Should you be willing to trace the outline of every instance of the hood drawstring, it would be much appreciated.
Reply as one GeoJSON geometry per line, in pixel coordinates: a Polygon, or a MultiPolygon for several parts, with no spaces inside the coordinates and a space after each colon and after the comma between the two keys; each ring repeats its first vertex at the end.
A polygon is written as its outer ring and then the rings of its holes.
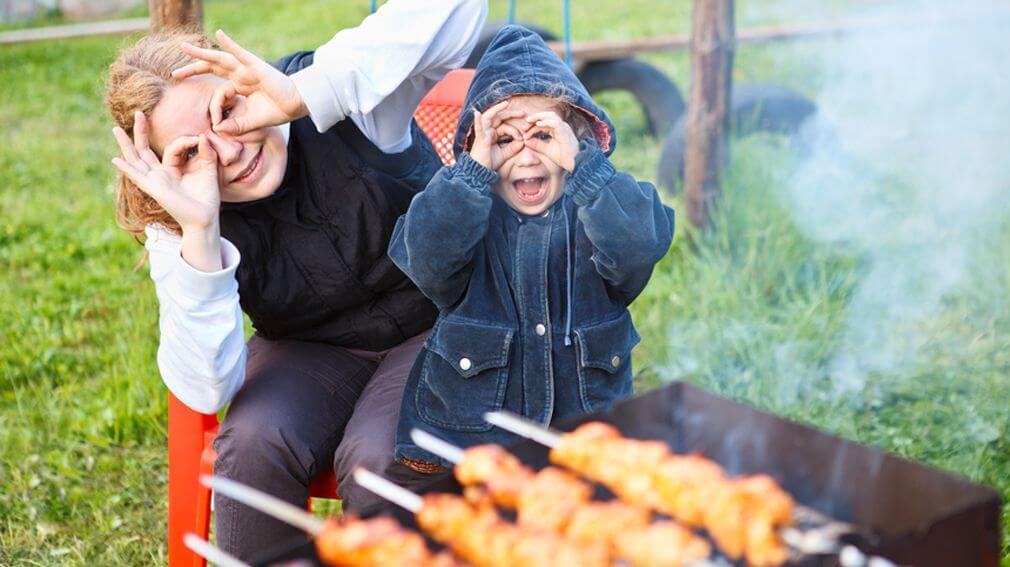
{"type": "Polygon", "coordinates": [[[567,195],[563,195],[561,205],[564,217],[565,233],[566,267],[566,312],[565,335],[564,342],[565,346],[571,346],[572,342],[571,333],[572,329],[573,279],[574,277],[572,264],[571,241],[571,234],[567,209],[567,195]]]}

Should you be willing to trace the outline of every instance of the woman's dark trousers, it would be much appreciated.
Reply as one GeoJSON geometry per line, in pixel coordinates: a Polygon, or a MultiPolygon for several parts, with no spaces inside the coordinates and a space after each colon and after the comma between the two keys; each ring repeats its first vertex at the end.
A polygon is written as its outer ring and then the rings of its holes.
{"type": "MultiPolygon", "coordinates": [[[[231,403],[214,444],[217,454],[214,473],[249,485],[300,507],[306,504],[312,479],[322,471],[335,470],[344,510],[366,515],[382,501],[354,483],[350,475],[356,466],[363,466],[408,487],[429,479],[393,461],[394,436],[405,380],[427,334],[423,333],[383,352],[360,351],[311,342],[266,340],[255,335],[249,342],[246,381],[231,403]]],[[[305,536],[302,531],[253,510],[230,499],[214,495],[216,542],[222,549],[248,562],[305,536]]]]}

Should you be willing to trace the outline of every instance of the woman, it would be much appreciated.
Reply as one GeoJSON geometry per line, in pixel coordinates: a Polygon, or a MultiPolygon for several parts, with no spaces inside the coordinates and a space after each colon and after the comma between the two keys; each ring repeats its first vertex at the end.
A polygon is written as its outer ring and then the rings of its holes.
{"type": "MultiPolygon", "coordinates": [[[[231,403],[217,439],[216,473],[251,485],[299,506],[307,500],[309,482],[320,471],[334,467],[345,509],[365,513],[378,502],[349,477],[354,466],[364,465],[406,483],[415,476],[392,460],[394,430],[404,382],[437,311],[384,253],[395,221],[440,165],[436,154],[410,117],[420,99],[447,71],[461,65],[472,49],[487,12],[484,0],[392,0],[356,28],[343,30],[314,53],[299,52],[270,66],[219,32],[220,52],[203,35],[178,32],[148,36],[119,55],[110,68],[107,103],[118,126],[113,130],[123,155],[112,160],[121,173],[117,195],[118,221],[135,235],[145,234],[160,310],[159,371],[171,391],[194,410],[210,414],[231,403]],[[249,316],[257,332],[245,347],[242,310],[249,316]]],[[[296,535],[299,531],[216,495],[215,514],[218,544],[246,560],[296,535]]]]}

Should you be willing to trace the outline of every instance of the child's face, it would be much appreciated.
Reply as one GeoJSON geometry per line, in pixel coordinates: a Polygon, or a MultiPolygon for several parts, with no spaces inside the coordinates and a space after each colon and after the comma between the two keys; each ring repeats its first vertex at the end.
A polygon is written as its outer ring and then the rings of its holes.
{"type": "MultiPolygon", "coordinates": [[[[497,171],[500,177],[493,189],[511,208],[525,215],[541,215],[562,196],[563,191],[565,170],[557,163],[545,155],[530,148],[527,143],[514,155],[503,161],[497,171]]],[[[513,141],[512,129],[527,138],[537,136],[541,140],[548,135],[539,127],[527,121],[525,117],[547,111],[558,112],[557,101],[546,97],[531,95],[510,97],[508,111],[524,111],[524,115],[504,120],[502,124],[512,128],[498,128],[495,144],[505,145],[513,141]]]]}

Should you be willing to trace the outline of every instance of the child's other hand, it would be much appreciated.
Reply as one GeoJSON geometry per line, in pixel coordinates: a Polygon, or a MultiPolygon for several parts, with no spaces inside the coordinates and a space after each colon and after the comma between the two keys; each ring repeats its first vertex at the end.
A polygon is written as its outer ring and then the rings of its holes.
{"type": "Polygon", "coordinates": [[[506,111],[510,101],[503,101],[494,105],[482,113],[474,110],[474,141],[470,151],[471,158],[485,167],[497,171],[503,163],[520,152],[524,146],[522,133],[503,122],[507,120],[524,116],[526,112],[518,110],[506,111]]]}
{"type": "Polygon", "coordinates": [[[529,115],[526,120],[532,125],[525,135],[525,145],[535,151],[550,159],[568,172],[572,172],[575,165],[574,161],[579,149],[579,142],[569,124],[560,118],[556,112],[548,111],[529,115]]]}

